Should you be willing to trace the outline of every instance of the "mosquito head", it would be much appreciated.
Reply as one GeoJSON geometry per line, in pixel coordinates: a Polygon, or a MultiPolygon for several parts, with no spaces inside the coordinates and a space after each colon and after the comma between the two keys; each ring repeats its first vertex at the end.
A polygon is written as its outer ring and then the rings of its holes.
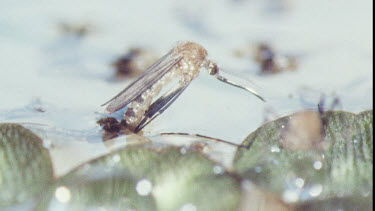
{"type": "Polygon", "coordinates": [[[216,63],[211,61],[208,61],[207,66],[206,66],[209,72],[209,74],[214,76],[219,80],[223,82],[231,85],[245,90],[249,92],[254,95],[260,99],[265,102],[265,99],[261,96],[254,90],[250,88],[242,86],[223,77],[224,76],[219,75],[219,69],[216,63]]]}
{"type": "Polygon", "coordinates": [[[216,63],[211,61],[209,61],[208,66],[208,68],[207,68],[209,72],[210,75],[218,75],[219,73],[219,69],[216,63]]]}

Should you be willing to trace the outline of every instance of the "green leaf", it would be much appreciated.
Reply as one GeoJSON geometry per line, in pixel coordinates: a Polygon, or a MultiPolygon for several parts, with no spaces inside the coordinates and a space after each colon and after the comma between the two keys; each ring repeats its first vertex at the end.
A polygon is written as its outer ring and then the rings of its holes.
{"type": "Polygon", "coordinates": [[[132,146],[127,148],[96,159],[78,168],[61,179],[56,187],[51,192],[52,197],[44,201],[44,208],[57,199],[56,188],[63,187],[69,190],[71,198],[65,205],[71,210],[79,210],[83,208],[100,206],[106,208],[124,209],[129,208],[140,210],[177,210],[182,207],[195,207],[199,210],[233,210],[238,206],[241,193],[239,182],[227,173],[225,173],[224,169],[197,152],[184,148],[171,147],[165,148],[156,148],[147,144],[140,146],[132,146]]]}
{"type": "Polygon", "coordinates": [[[2,123],[4,124],[0,124],[0,208],[32,200],[41,196],[44,191],[53,181],[53,170],[48,150],[43,147],[42,140],[28,129],[16,124],[2,123]]]}
{"type": "Polygon", "coordinates": [[[134,209],[139,210],[151,210],[155,205],[153,197],[149,195],[139,195],[136,190],[137,180],[125,171],[120,171],[116,168],[112,168],[111,166],[101,166],[87,164],[68,174],[59,180],[49,191],[37,206],[36,210],[53,210],[63,208],[67,210],[82,210],[103,208],[109,210],[130,210],[134,209]]]}
{"type": "Polygon", "coordinates": [[[368,210],[373,210],[372,199],[372,195],[365,197],[361,196],[355,197],[332,198],[324,200],[316,200],[302,204],[297,207],[296,206],[296,210],[305,211],[328,210],[359,210],[363,211],[368,210]]]}
{"type": "MultiPolygon", "coordinates": [[[[287,202],[292,203],[300,203],[306,201],[317,200],[322,201],[336,198],[351,197],[361,198],[372,194],[373,185],[372,180],[373,163],[372,158],[373,152],[373,112],[369,111],[363,112],[357,115],[351,113],[350,112],[325,112],[322,118],[325,130],[324,140],[320,143],[325,147],[318,147],[307,150],[288,150],[282,143],[282,134],[288,126],[288,122],[291,116],[285,117],[266,124],[261,127],[247,137],[243,144],[251,147],[248,149],[239,149],[235,155],[234,164],[235,171],[245,178],[264,188],[269,191],[276,193],[287,202]]],[[[313,122],[306,122],[309,127],[313,122]]],[[[303,144],[307,140],[301,140],[303,144]]]]}

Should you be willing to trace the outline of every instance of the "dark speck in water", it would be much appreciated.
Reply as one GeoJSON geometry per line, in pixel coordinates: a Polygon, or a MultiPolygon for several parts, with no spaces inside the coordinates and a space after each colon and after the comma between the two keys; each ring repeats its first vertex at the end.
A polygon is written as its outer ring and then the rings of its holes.
{"type": "Polygon", "coordinates": [[[61,33],[66,34],[74,35],[78,37],[83,37],[87,35],[91,31],[91,27],[89,24],[83,23],[69,23],[63,22],[58,24],[58,27],[61,33]]]}
{"type": "Polygon", "coordinates": [[[104,132],[103,133],[103,141],[107,141],[108,140],[116,137],[123,133],[121,132],[124,131],[126,127],[126,122],[123,120],[120,122],[116,119],[112,117],[105,117],[101,119],[96,122],[103,128],[104,132]]]}
{"type": "Polygon", "coordinates": [[[112,64],[115,68],[115,79],[120,80],[128,78],[132,78],[137,76],[140,74],[156,61],[156,57],[150,52],[147,50],[140,48],[131,48],[127,53],[122,56],[121,56],[114,62],[112,64]]]}
{"type": "Polygon", "coordinates": [[[261,73],[268,74],[272,74],[282,72],[288,70],[293,71],[297,69],[297,62],[295,57],[290,56],[282,55],[276,52],[275,51],[272,47],[266,44],[262,43],[256,47],[255,57],[254,60],[260,64],[260,69],[261,73]]]}

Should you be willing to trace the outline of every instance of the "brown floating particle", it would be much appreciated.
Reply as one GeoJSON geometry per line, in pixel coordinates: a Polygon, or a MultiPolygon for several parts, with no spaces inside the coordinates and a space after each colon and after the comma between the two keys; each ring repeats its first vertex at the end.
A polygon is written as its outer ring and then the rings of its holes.
{"type": "Polygon", "coordinates": [[[323,125],[320,114],[321,113],[313,111],[307,110],[305,111],[299,112],[292,115],[289,120],[287,125],[281,134],[281,143],[283,147],[291,151],[305,151],[314,149],[318,149],[318,150],[322,149],[323,134],[323,125]]]}
{"type": "Polygon", "coordinates": [[[131,48],[127,53],[122,56],[121,56],[112,64],[115,68],[115,78],[118,80],[129,78],[133,78],[139,75],[155,62],[158,59],[151,52],[145,49],[139,48],[131,48]]]}

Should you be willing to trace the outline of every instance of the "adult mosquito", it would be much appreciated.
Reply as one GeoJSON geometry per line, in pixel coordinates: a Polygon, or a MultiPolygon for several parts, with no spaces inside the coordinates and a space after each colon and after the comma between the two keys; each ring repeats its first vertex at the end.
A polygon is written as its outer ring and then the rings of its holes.
{"type": "MultiPolygon", "coordinates": [[[[106,108],[106,113],[112,113],[117,111],[128,105],[124,117],[126,128],[135,133],[141,130],[170,106],[199,74],[200,70],[203,68],[207,69],[210,75],[223,82],[245,90],[253,94],[263,101],[265,101],[261,96],[252,89],[242,86],[219,75],[219,69],[216,63],[207,58],[207,52],[200,44],[185,41],[179,43],[166,54],[152,65],[144,72],[135,79],[134,81],[118,94],[101,106],[108,105],[106,108]],[[174,79],[178,79],[177,84],[161,95],[158,99],[154,100],[160,93],[163,87],[170,83],[174,79]]],[[[165,133],[161,135],[188,135],[206,139],[210,139],[235,145],[229,142],[196,134],[178,133],[165,133]]]]}

